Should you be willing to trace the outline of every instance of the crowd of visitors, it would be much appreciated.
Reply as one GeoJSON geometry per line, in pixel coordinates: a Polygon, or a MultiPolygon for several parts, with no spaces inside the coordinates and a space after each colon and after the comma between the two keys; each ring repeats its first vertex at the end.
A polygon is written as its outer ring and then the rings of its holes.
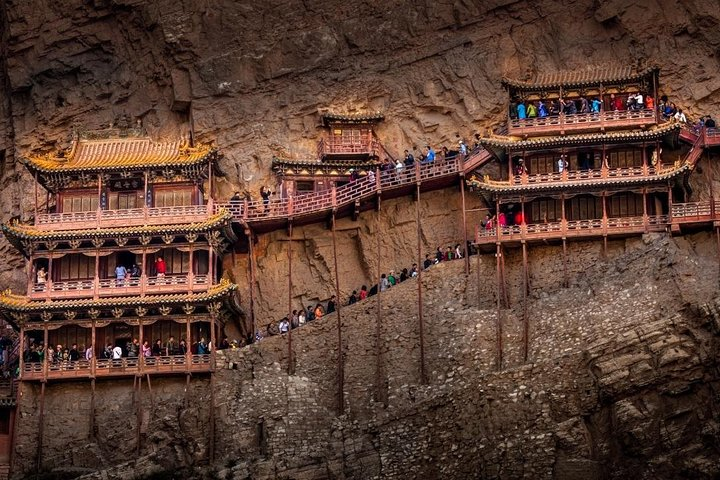
{"type": "MultiPolygon", "coordinates": [[[[445,248],[438,246],[434,253],[425,255],[425,259],[421,266],[414,262],[409,268],[400,268],[381,274],[379,282],[371,286],[363,285],[358,289],[353,290],[347,301],[346,305],[353,305],[379,293],[384,292],[409,279],[417,277],[421,269],[425,270],[439,263],[463,258],[465,254],[460,243],[454,245],[450,245],[445,248]]],[[[336,311],[338,303],[337,297],[333,294],[327,302],[317,302],[293,311],[278,321],[267,324],[263,330],[258,330],[255,335],[254,341],[258,341],[267,336],[287,333],[291,329],[299,328],[305,324],[321,318],[336,311]]],[[[471,255],[477,253],[469,240],[467,246],[467,253],[471,255]]],[[[250,341],[248,338],[241,346],[250,341]]]]}

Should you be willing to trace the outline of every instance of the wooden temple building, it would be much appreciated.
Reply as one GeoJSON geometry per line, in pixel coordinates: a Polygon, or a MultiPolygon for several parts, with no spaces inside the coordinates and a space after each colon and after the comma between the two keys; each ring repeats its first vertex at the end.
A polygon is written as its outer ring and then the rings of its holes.
{"type": "Polygon", "coordinates": [[[285,198],[312,193],[321,193],[348,184],[354,171],[358,177],[362,177],[379,166],[384,149],[375,132],[375,127],[384,120],[383,114],[344,114],[326,113],[321,116],[324,134],[317,147],[317,157],[313,160],[294,160],[273,158],[272,168],[279,177],[282,188],[281,196],[285,198]]]}
{"type": "Polygon", "coordinates": [[[483,138],[480,143],[496,158],[494,173],[473,179],[468,183],[482,195],[490,206],[492,221],[476,229],[476,243],[481,246],[520,243],[579,237],[604,238],[670,229],[673,203],[686,201],[682,179],[693,170],[703,151],[702,144],[693,145],[687,153],[678,148],[679,123],[659,121],[655,109],[615,111],[609,100],[609,95],[625,95],[629,92],[656,95],[658,76],[656,68],[633,74],[626,71],[600,75],[595,79],[573,72],[527,82],[504,81],[512,102],[536,103],[556,97],[563,102],[578,102],[584,95],[603,99],[600,113],[539,117],[509,121],[508,134],[483,138]]]}
{"type": "Polygon", "coordinates": [[[214,209],[211,191],[217,151],[205,145],[191,146],[176,142],[155,142],[140,131],[108,130],[76,136],[70,149],[23,160],[35,179],[34,220],[26,223],[16,220],[2,226],[3,234],[27,259],[27,292],[3,292],[0,296],[0,314],[20,331],[20,352],[30,352],[41,345],[61,350],[60,359],[20,356],[20,380],[34,382],[78,378],[94,379],[147,374],[194,374],[213,371],[212,354],[205,344],[215,345],[225,323],[239,310],[235,285],[222,278],[219,259],[225,247],[235,241],[230,212],[214,209]],[[158,339],[162,344],[161,356],[143,356],[143,343],[152,346],[158,339]],[[121,359],[102,358],[105,346],[122,349],[121,359]],[[137,355],[128,355],[130,344],[137,340],[137,355]],[[176,341],[167,348],[170,336],[176,341]]]}

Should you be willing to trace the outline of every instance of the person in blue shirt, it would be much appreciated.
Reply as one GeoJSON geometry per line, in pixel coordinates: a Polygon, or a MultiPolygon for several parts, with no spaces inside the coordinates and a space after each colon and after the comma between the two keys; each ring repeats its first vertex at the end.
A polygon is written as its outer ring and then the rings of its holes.
{"type": "Polygon", "coordinates": [[[430,145],[426,146],[427,151],[425,161],[426,163],[430,163],[434,162],[436,156],[435,152],[430,145]]]}
{"type": "Polygon", "coordinates": [[[538,105],[538,116],[541,118],[547,117],[547,109],[544,103],[545,102],[540,101],[538,105]]]}
{"type": "Polygon", "coordinates": [[[524,103],[520,102],[517,107],[518,119],[525,119],[526,117],[526,108],[524,103]]]}
{"type": "Polygon", "coordinates": [[[599,113],[600,111],[601,106],[601,102],[597,97],[592,100],[591,110],[592,108],[592,113],[599,113]]]}

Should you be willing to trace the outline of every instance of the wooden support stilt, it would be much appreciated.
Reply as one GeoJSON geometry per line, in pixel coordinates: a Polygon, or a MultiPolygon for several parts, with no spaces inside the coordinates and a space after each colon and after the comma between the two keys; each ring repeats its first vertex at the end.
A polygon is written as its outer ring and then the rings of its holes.
{"type": "Polygon", "coordinates": [[[502,252],[500,241],[496,243],[496,266],[497,288],[497,306],[496,329],[496,370],[502,370],[502,329],[501,306],[503,293],[501,267],[502,262],[501,258],[502,252]]]}
{"type": "Polygon", "coordinates": [[[522,243],[523,265],[523,360],[526,364],[528,360],[529,340],[529,327],[528,308],[529,280],[528,263],[527,244],[523,239],[522,243]]]}
{"type": "Polygon", "coordinates": [[[95,421],[95,412],[96,406],[95,393],[96,387],[95,382],[95,378],[91,378],[91,396],[90,401],[89,424],[89,438],[92,439],[95,437],[95,428],[96,430],[95,421]]]}
{"type": "MultiPolygon", "coordinates": [[[[292,221],[290,221],[288,227],[288,322],[290,322],[292,318],[292,239],[292,232],[293,228],[292,221]]],[[[293,355],[292,346],[292,326],[291,324],[287,334],[288,356],[288,364],[287,371],[288,375],[293,375],[294,373],[293,355]]]]}
{"type": "Polygon", "coordinates": [[[337,374],[338,382],[338,410],[339,414],[343,414],[344,410],[344,359],[343,350],[342,329],[339,273],[337,255],[336,226],[336,219],[335,212],[333,209],[332,218],[332,233],[333,255],[334,264],[336,305],[338,352],[338,362],[337,360],[338,370],[337,374]]]}
{"type": "Polygon", "coordinates": [[[41,387],[38,414],[38,428],[37,439],[36,462],[36,472],[39,473],[42,471],[43,440],[44,432],[44,409],[45,399],[46,381],[42,380],[41,387]]]}
{"type": "Polygon", "coordinates": [[[209,461],[212,466],[215,460],[215,373],[211,371],[210,378],[210,395],[209,418],[209,443],[208,445],[209,461]]]}
{"type": "Polygon", "coordinates": [[[466,211],[465,190],[465,179],[464,175],[461,175],[460,180],[461,187],[462,209],[462,230],[463,246],[462,250],[464,254],[465,276],[469,275],[470,271],[470,265],[469,252],[467,247],[468,243],[467,232],[467,215],[466,211]]]}
{"type": "MultiPolygon", "coordinates": [[[[420,383],[424,385],[428,383],[425,365],[424,338],[423,298],[422,297],[422,270],[419,270],[417,285],[418,293],[418,325],[419,331],[420,369],[420,383]]],[[[418,263],[420,262],[422,251],[421,219],[420,202],[420,182],[417,182],[416,187],[417,196],[416,207],[416,219],[417,241],[417,253],[418,263]]]]}
{"type": "Polygon", "coordinates": [[[377,251],[376,249],[377,268],[376,277],[377,281],[376,306],[376,327],[375,331],[376,353],[376,370],[375,375],[376,401],[381,402],[387,407],[388,403],[388,399],[384,371],[384,355],[382,343],[381,300],[379,289],[381,273],[381,259],[380,255],[381,249],[381,242],[378,228],[377,227],[375,232],[377,251]]]}
{"type": "Polygon", "coordinates": [[[500,264],[501,286],[503,295],[504,307],[508,310],[510,307],[510,303],[505,270],[505,260],[504,249],[502,248],[502,244],[500,244],[500,264]]]}
{"type": "Polygon", "coordinates": [[[569,286],[568,270],[567,253],[567,241],[565,237],[562,238],[563,260],[563,287],[568,288],[569,286]]]}
{"type": "Polygon", "coordinates": [[[249,311],[252,328],[251,341],[254,342],[257,328],[255,313],[255,260],[253,231],[249,228],[246,228],[245,232],[248,238],[249,248],[248,246],[249,261],[248,259],[250,276],[249,289],[249,298],[250,306],[249,311]]]}
{"type": "Polygon", "coordinates": [[[477,305],[479,309],[481,305],[481,286],[482,282],[481,273],[481,256],[479,251],[477,251],[477,269],[476,273],[477,279],[477,305]]]}
{"type": "Polygon", "coordinates": [[[137,378],[136,399],[136,456],[140,456],[141,448],[141,437],[143,417],[142,406],[142,376],[138,374],[137,378]]]}

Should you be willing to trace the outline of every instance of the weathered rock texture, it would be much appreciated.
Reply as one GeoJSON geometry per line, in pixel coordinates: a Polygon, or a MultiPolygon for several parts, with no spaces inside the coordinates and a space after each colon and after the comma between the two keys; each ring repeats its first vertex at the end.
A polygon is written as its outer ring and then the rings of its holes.
{"type": "MultiPolygon", "coordinates": [[[[294,375],[288,375],[288,336],[273,336],[247,349],[218,352],[218,372],[215,379],[216,453],[215,478],[237,479],[252,478],[457,478],[713,478],[719,474],[717,370],[720,325],[717,254],[712,235],[701,234],[680,238],[658,235],[609,243],[606,257],[598,243],[574,243],[569,248],[569,288],[559,286],[562,276],[561,247],[530,247],[529,343],[527,363],[522,356],[522,290],[520,256],[517,250],[507,250],[508,287],[512,309],[502,309],[503,369],[497,370],[494,256],[473,257],[471,275],[464,277],[462,260],[433,266],[423,277],[426,385],[421,385],[416,280],[409,280],[380,296],[380,325],[377,321],[378,296],[342,310],[344,377],[344,414],[338,415],[338,351],[335,313],[292,332],[294,375]],[[477,267],[481,276],[478,305],[477,267]]],[[[144,446],[142,460],[82,477],[120,479],[130,470],[135,474],[166,469],[166,458],[181,459],[188,427],[173,428],[183,417],[162,410],[146,420],[163,434],[144,446]]],[[[99,438],[131,442],[135,419],[126,397],[124,425],[107,412],[98,423],[99,438]]],[[[45,440],[46,455],[58,459],[65,446],[53,437],[45,440]]],[[[205,385],[199,384],[190,398],[192,407],[206,406],[205,385]]],[[[51,386],[68,389],[67,398],[87,396],[86,388],[51,386]]],[[[205,467],[183,474],[198,479],[211,470],[205,467]]],[[[69,408],[59,398],[46,415],[69,408]]],[[[155,408],[179,408],[155,398],[155,408]]],[[[87,439],[90,451],[102,450],[87,439]]],[[[111,459],[124,457],[121,448],[111,459]]],[[[98,389],[118,387],[98,383],[98,389]]],[[[62,462],[74,462],[63,452],[62,462]]],[[[202,412],[191,418],[206,418],[202,412]]]]}

